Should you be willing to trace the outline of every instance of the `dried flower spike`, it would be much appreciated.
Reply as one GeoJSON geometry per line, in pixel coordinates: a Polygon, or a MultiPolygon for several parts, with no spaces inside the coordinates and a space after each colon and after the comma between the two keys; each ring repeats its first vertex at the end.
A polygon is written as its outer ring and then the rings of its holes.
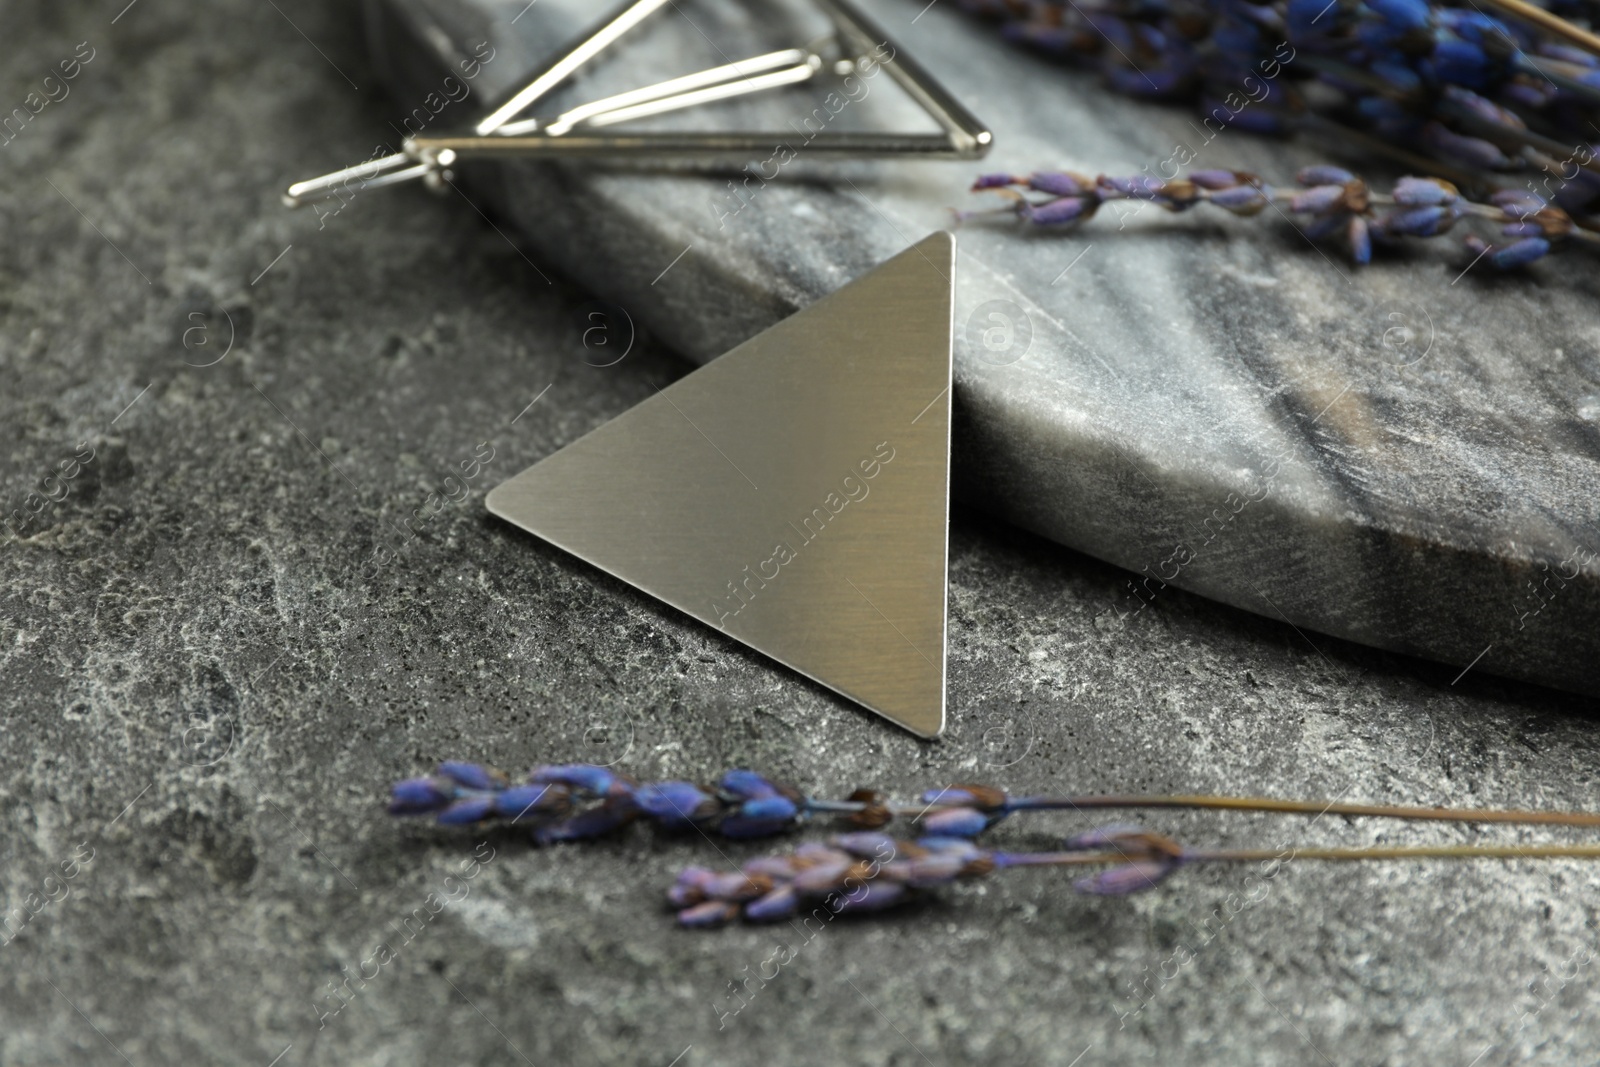
{"type": "Polygon", "coordinates": [[[1272,812],[1315,816],[1325,814],[1421,820],[1600,827],[1600,815],[1585,813],[1423,808],[1241,797],[1149,795],[1014,796],[992,785],[966,783],[928,791],[914,803],[897,803],[873,790],[857,790],[842,802],[817,798],[748,770],[729,770],[714,787],[679,781],[642,783],[608,768],[585,764],[536,767],[523,782],[513,783],[506,773],[473,763],[444,762],[432,776],[401,781],[392,787],[389,812],[402,816],[434,815],[442,825],[472,825],[492,821],[531,827],[539,844],[592,839],[642,820],[669,831],[694,830],[736,839],[763,837],[787,832],[818,816],[833,816],[860,830],[878,830],[899,819],[912,821],[925,836],[973,838],[1015,813],[1150,808],[1174,808],[1272,812]]]}
{"type": "MultiPolygon", "coordinates": [[[[1088,179],[1076,173],[981,176],[971,188],[1006,195],[1011,205],[999,210],[1039,227],[1072,228],[1087,222],[1106,201],[1131,200],[1152,203],[1170,212],[1184,212],[1203,202],[1243,217],[1256,216],[1273,206],[1281,217],[1299,216],[1298,228],[1310,240],[1343,239],[1354,262],[1365,265],[1371,258],[1374,244],[1395,245],[1402,239],[1444,236],[1462,219],[1475,219],[1498,226],[1502,236],[1513,239],[1495,247],[1470,234],[1463,243],[1469,251],[1503,271],[1525,267],[1564,243],[1600,244],[1600,234],[1579,228],[1568,213],[1530,192],[1515,190],[1496,194],[1487,204],[1467,200],[1453,183],[1433,177],[1406,176],[1398,181],[1389,195],[1375,194],[1362,179],[1338,167],[1316,166],[1300,170],[1293,190],[1278,190],[1248,172],[1207,170],[1164,182],[1145,177],[1088,179]],[[1029,199],[1021,189],[1046,192],[1047,199],[1029,199]],[[1065,196],[1053,193],[1057,187],[1078,190],[1065,196]]],[[[963,220],[994,212],[956,213],[963,220]]]]}
{"type": "Polygon", "coordinates": [[[1199,864],[1310,860],[1354,862],[1410,859],[1555,858],[1600,859],[1600,845],[1507,846],[1424,846],[1389,848],[1259,849],[1190,849],[1169,838],[1138,827],[1113,826],[1068,839],[1062,851],[1012,852],[984,849],[964,838],[927,837],[911,842],[872,832],[837,835],[826,844],[807,844],[785,854],[748,861],[736,872],[720,873],[700,867],[685,868],[666,895],[680,925],[692,928],[714,927],[742,918],[750,922],[777,922],[807,915],[826,921],[841,913],[874,913],[911,902],[940,887],[1018,867],[1101,867],[1105,869],[1072,883],[1078,893],[1117,897],[1153,889],[1182,868],[1199,864]]]}

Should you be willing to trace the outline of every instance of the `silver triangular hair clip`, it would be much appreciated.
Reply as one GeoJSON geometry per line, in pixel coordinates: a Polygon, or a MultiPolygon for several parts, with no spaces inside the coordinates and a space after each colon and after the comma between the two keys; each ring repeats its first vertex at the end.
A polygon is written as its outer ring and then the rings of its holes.
{"type": "Polygon", "coordinates": [[[491,512],[923,737],[941,733],[945,712],[950,427],[955,248],[952,235],[938,232],[677,381],[493,489],[485,502],[491,512]]]}
{"type": "Polygon", "coordinates": [[[808,137],[805,151],[810,158],[905,157],[927,159],[980,159],[993,142],[991,132],[849,0],[814,0],[833,23],[832,59],[821,54],[828,45],[780,50],[693,73],[582,105],[550,118],[518,118],[623,35],[673,0],[630,0],[536,74],[520,91],[477,123],[468,136],[410,137],[399,152],[290,186],[283,201],[293,208],[346,192],[422,179],[435,188],[451,178],[450,167],[461,158],[520,156],[551,158],[650,158],[738,163],[771,151],[775,134],[759,132],[602,132],[605,128],[639,118],[808,81],[827,68],[840,75],[868,72],[878,65],[941,127],[938,133],[890,133],[822,130],[808,137]]]}

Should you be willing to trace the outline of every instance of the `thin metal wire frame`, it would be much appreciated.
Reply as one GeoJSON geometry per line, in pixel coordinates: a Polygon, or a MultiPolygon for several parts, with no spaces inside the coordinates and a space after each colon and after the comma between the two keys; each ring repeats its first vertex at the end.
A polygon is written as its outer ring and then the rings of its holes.
{"type": "Polygon", "coordinates": [[[821,67],[821,57],[805,49],[793,48],[765,54],[628,91],[570,109],[554,119],[533,118],[504,124],[496,132],[496,136],[519,136],[539,131],[548,136],[562,136],[579,124],[594,126],[607,125],[769,88],[809,80],[821,67]]]}
{"type": "Polygon", "coordinates": [[[724,132],[651,132],[596,134],[574,133],[559,138],[539,135],[523,137],[418,137],[406,142],[413,158],[453,163],[458,159],[551,158],[654,158],[662,161],[739,162],[768,156],[787,138],[810,159],[861,159],[893,156],[932,160],[971,160],[983,157],[988,146],[955,147],[945,133],[820,132],[806,139],[779,132],[724,132]]]}
{"type": "MultiPolygon", "coordinates": [[[[614,11],[600,28],[546,66],[525,87],[475,126],[476,136],[417,137],[407,140],[403,151],[290,186],[283,200],[291,208],[343,193],[354,182],[362,190],[417,179],[435,179],[460,157],[503,156],[618,158],[656,156],[701,161],[742,161],[773,149],[774,135],[755,132],[699,133],[570,134],[575,128],[610,124],[807,80],[820,68],[820,58],[797,49],[763,55],[628,92],[573,109],[551,121],[534,119],[510,121],[668,0],[632,0],[614,11]],[[780,57],[804,54],[805,61],[782,67],[780,57]]],[[[895,50],[880,66],[940,125],[942,134],[922,134],[823,131],[806,136],[806,153],[815,158],[894,157],[969,160],[984,157],[992,143],[992,133],[910,56],[895,50]]],[[[857,57],[889,45],[891,38],[848,0],[815,0],[833,22],[841,49],[857,57]]]]}
{"type": "MultiPolygon", "coordinates": [[[[477,124],[475,131],[481,135],[490,135],[545,95],[618,38],[665,4],[669,0],[627,0],[609,16],[599,28],[573,47],[562,53],[534,75],[531,81],[477,124]]],[[[357,182],[356,191],[432,177],[452,161],[438,152],[424,160],[414,153],[403,151],[290,186],[282,199],[286,206],[299,207],[318,200],[343,195],[352,182],[357,182]]]]}
{"type": "MultiPolygon", "coordinates": [[[[822,66],[821,57],[804,49],[788,49],[713,68],[598,100],[572,109],[552,119],[531,119],[504,125],[498,133],[469,141],[521,138],[505,136],[528,130],[541,130],[536,139],[560,137],[576,126],[605,125],[810,80],[822,66]]],[[[299,207],[319,199],[340,196],[354,184],[356,192],[425,178],[454,162],[447,149],[424,154],[410,149],[410,140],[405,150],[290,186],[283,199],[288,206],[299,207]]]]}
{"type": "MultiPolygon", "coordinates": [[[[546,158],[653,158],[732,162],[748,161],[752,156],[770,153],[779,137],[770,133],[735,131],[731,132],[572,134],[557,138],[546,135],[516,137],[420,136],[407,140],[406,151],[413,160],[523,157],[546,158]]],[[[910,56],[898,51],[880,65],[944,130],[937,134],[823,131],[806,136],[804,150],[808,158],[906,157],[919,159],[970,160],[984,157],[992,143],[992,132],[910,56]]],[[[865,55],[890,42],[889,36],[848,0],[815,0],[832,21],[846,54],[865,55]]]]}
{"type": "Polygon", "coordinates": [[[624,34],[670,0],[634,0],[615,10],[599,29],[555,59],[520,90],[476,125],[475,132],[481,136],[492,134],[540,99],[624,34]]]}

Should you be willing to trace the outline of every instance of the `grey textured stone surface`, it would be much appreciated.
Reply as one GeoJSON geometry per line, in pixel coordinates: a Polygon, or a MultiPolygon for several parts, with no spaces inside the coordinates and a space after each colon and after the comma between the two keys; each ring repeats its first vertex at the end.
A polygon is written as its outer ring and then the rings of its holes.
{"type": "MultiPolygon", "coordinates": [[[[1163,593],[1163,581],[1302,627],[1450,663],[1600,694],[1600,518],[1593,495],[1600,482],[1600,272],[1587,254],[1508,279],[1480,269],[1444,240],[1360,271],[1315,248],[1282,219],[1227,220],[1199,211],[1180,217],[1122,206],[1074,235],[1018,234],[1011,225],[964,225],[959,235],[954,486],[959,497],[1141,576],[1104,605],[1110,624],[1163,593]],[[995,308],[1020,324],[1005,348],[983,346],[995,308]]],[[[870,0],[862,6],[996,131],[996,149],[983,164],[818,164],[807,159],[801,134],[824,90],[768,96],[650,121],[676,128],[770,129],[801,147],[777,181],[524,164],[465,175],[517,219],[535,248],[694,359],[710,359],[950,220],[949,208],[995,204],[961,192],[976,173],[1057,167],[1118,174],[1157,173],[1179,143],[1199,152],[1195,166],[1235,166],[1287,185],[1298,166],[1327,160],[1326,150],[1228,131],[1206,143],[1188,111],[1118,98],[1084,76],[1016,51],[950,5],[870,0]]],[[[827,27],[802,0],[766,0],[755,6],[723,1],[668,8],[619,44],[550,109],[806,39],[827,27]]],[[[523,0],[382,0],[424,40],[499,48],[481,83],[493,96],[509,92],[558,45],[596,18],[585,0],[545,0],[515,22],[523,0]]],[[[900,128],[917,116],[883,76],[833,122],[900,128]]],[[[413,106],[438,84],[440,67],[397,62],[389,78],[413,106]]],[[[1391,176],[1359,159],[1374,181],[1391,176]]]]}
{"type": "MultiPolygon", "coordinates": [[[[1127,574],[965,510],[953,523],[950,733],[922,744],[483,514],[482,486],[560,446],[688,368],[645,343],[613,368],[584,365],[585,292],[541,277],[465,204],[408,193],[360,199],[326,224],[279,210],[275,190],[397,116],[363,61],[356,18],[343,8],[287,0],[180,7],[143,0],[126,13],[37,1],[0,10],[1,100],[18,101],[82,40],[98,49],[71,92],[0,153],[0,480],[8,510],[83,441],[96,455],[25,536],[0,546],[0,893],[7,915],[62,891],[0,948],[0,1062],[10,1064],[672,1064],[1072,1064],[1206,1063],[1588,1064],[1600,1053],[1595,963],[1597,872],[1574,863],[1343,868],[1293,864],[1263,889],[1239,872],[1194,872],[1161,893],[1127,901],[1080,900],[1042,873],[971,886],[913,914],[828,928],[719,1031],[730,983],[772,955],[782,930],[676,931],[658,902],[676,867],[709,859],[704,843],[632,835],[596,846],[539,853],[497,836],[493,861],[320,1030],[316,1002],[446,884],[479,839],[390,822],[380,811],[386,784],[443,756],[489,757],[513,768],[546,759],[615,758],[638,774],[703,776],[745,763],[826,792],[986,777],[1020,789],[1204,789],[1397,801],[1594,807],[1599,746],[1588,701],[1409,660],[1323,637],[1173,590],[1115,632],[1093,625],[1127,574]],[[486,440],[496,455],[467,498],[428,519],[394,565],[362,577],[378,537],[414,512],[486,440]],[[228,313],[238,333],[232,352],[209,368],[222,339],[228,313]],[[1229,894],[1260,898],[1230,917],[1229,894]]],[[[1553,836],[1191,816],[1150,820],[1195,842],[1541,840],[1553,836]]],[[[1077,821],[1008,826],[998,840],[1039,846],[1077,821]]],[[[723,847],[736,860],[766,846],[723,847]]]]}

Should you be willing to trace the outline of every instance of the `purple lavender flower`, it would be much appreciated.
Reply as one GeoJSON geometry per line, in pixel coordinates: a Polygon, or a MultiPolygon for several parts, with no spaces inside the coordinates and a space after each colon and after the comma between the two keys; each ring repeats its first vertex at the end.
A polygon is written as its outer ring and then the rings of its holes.
{"type": "Polygon", "coordinates": [[[553,810],[564,811],[569,807],[569,799],[565,792],[554,785],[544,784],[525,784],[510,787],[494,795],[494,811],[496,815],[514,822],[531,814],[542,816],[553,810]]]}
{"type": "Polygon", "coordinates": [[[1347,237],[1353,261],[1359,265],[1370,264],[1372,253],[1372,243],[1370,225],[1366,218],[1359,216],[1351,216],[1348,222],[1347,237]]]}
{"type": "Polygon", "coordinates": [[[438,779],[424,777],[397,782],[392,788],[392,795],[388,810],[392,815],[416,815],[433,813],[441,810],[449,804],[454,795],[454,783],[441,783],[438,779]]]}
{"type": "Polygon", "coordinates": [[[1068,196],[1054,199],[1037,206],[1025,200],[1020,201],[1019,211],[1030,221],[1039,225],[1066,225],[1080,223],[1093,216],[1099,205],[1099,200],[1095,197],[1068,196]]]}
{"type": "Polygon", "coordinates": [[[460,825],[481,822],[494,813],[494,797],[490,794],[465,797],[453,802],[438,814],[437,822],[444,825],[460,825]]]}
{"type": "Polygon", "coordinates": [[[1505,236],[1521,238],[1528,237],[1538,237],[1543,235],[1544,230],[1539,222],[1530,220],[1510,222],[1501,228],[1501,233],[1505,236]]]}
{"type": "Polygon", "coordinates": [[[1159,180],[1145,175],[1139,175],[1127,177],[1112,177],[1103,175],[1096,178],[1096,184],[1099,188],[1119,194],[1124,198],[1140,200],[1155,200],[1161,195],[1163,183],[1159,180]]]}
{"type": "MultiPolygon", "coordinates": [[[[1354,180],[1354,175],[1348,171],[1331,165],[1317,165],[1304,168],[1297,172],[1294,180],[1303,187],[1333,185],[1342,186],[1354,180]]],[[[1238,184],[1236,181],[1228,184],[1238,184]]]]}
{"type": "Polygon", "coordinates": [[[1380,219],[1378,224],[1385,233],[1393,235],[1428,237],[1443,233],[1451,227],[1459,216],[1449,206],[1430,205],[1410,208],[1391,213],[1380,219]]]}
{"type": "Polygon", "coordinates": [[[1074,882],[1074,888],[1080,892],[1091,895],[1122,896],[1155,888],[1177,868],[1174,864],[1152,861],[1136,861],[1100,872],[1094,875],[1074,882]]]}
{"type": "Polygon", "coordinates": [[[920,820],[921,829],[932,835],[970,838],[975,837],[991,826],[993,821],[991,816],[975,809],[957,807],[929,813],[920,820]]]}
{"type": "Polygon", "coordinates": [[[1212,191],[1230,189],[1240,185],[1253,184],[1253,176],[1230,170],[1205,169],[1189,172],[1188,180],[1203,189],[1212,191]]]}
{"type": "MultiPolygon", "coordinates": [[[[1549,241],[1541,237],[1527,237],[1495,250],[1488,252],[1488,259],[1497,269],[1510,270],[1526,266],[1546,255],[1550,250],[1551,246],[1549,241]]],[[[1474,236],[1467,239],[1466,244],[1469,251],[1478,254],[1493,248],[1474,236]]]]}
{"type": "Polygon", "coordinates": [[[735,839],[768,836],[782,832],[792,827],[801,814],[797,802],[785,796],[771,796],[744,801],[735,811],[724,814],[719,824],[720,831],[724,836],[735,839]]]}
{"type": "Polygon", "coordinates": [[[505,787],[510,782],[504,773],[478,764],[453,761],[447,761],[439,764],[437,774],[452,779],[463,787],[471,789],[486,790],[505,787]]]}
{"type": "Polygon", "coordinates": [[[1547,207],[1547,200],[1529,191],[1518,189],[1499,190],[1491,196],[1489,202],[1507,212],[1521,216],[1536,214],[1547,207]]]}
{"type": "Polygon", "coordinates": [[[1252,216],[1264,210],[1270,201],[1271,190],[1264,186],[1240,185],[1231,189],[1219,190],[1208,198],[1210,203],[1240,216],[1252,216]]]}
{"type": "Polygon", "coordinates": [[[528,780],[532,783],[553,783],[565,785],[572,789],[598,796],[610,796],[631,791],[632,784],[629,780],[605,767],[586,764],[540,766],[531,772],[528,780]]]}
{"type": "Polygon", "coordinates": [[[735,769],[725,773],[718,783],[719,792],[741,799],[754,799],[765,798],[779,795],[782,791],[777,785],[758,773],[747,769],[735,769]]]}
{"type": "Polygon", "coordinates": [[[661,826],[672,829],[684,829],[713,818],[722,810],[716,799],[692,783],[680,781],[641,784],[634,790],[634,801],[643,814],[652,818],[661,826]]]}
{"type": "Polygon", "coordinates": [[[1004,791],[990,786],[968,783],[925,792],[921,800],[929,806],[918,818],[920,828],[924,833],[938,837],[970,838],[976,836],[1005,818],[1012,811],[1009,797],[1004,791]]]}
{"type": "Polygon", "coordinates": [[[1342,185],[1320,185],[1294,193],[1290,198],[1288,205],[1290,211],[1300,213],[1324,214],[1336,210],[1342,206],[1346,189],[1342,185]]]}
{"type": "Polygon", "coordinates": [[[1436,206],[1454,204],[1459,198],[1455,185],[1440,179],[1408,176],[1400,179],[1395,185],[1391,195],[1397,204],[1412,206],[1436,206]]]}
{"type": "Polygon", "coordinates": [[[598,805],[575,813],[566,818],[538,827],[534,833],[534,841],[541,845],[593,839],[615,832],[640,817],[641,811],[631,797],[615,796],[607,798],[598,805]]]}
{"type": "Polygon", "coordinates": [[[1085,847],[1052,853],[1007,853],[983,849],[968,840],[936,837],[910,842],[874,833],[839,835],[824,844],[811,843],[785,854],[746,863],[737,871],[722,873],[695,866],[684,869],[666,895],[682,926],[695,927],[719,925],[742,915],[749,922],[770,922],[806,913],[876,912],[916,900],[928,891],[1013,867],[1104,865],[1109,869],[1075,884],[1078,891],[1100,895],[1123,895],[1155,886],[1199,854],[1190,854],[1172,840],[1136,827],[1111,827],[1073,839],[1085,847]]]}
{"type": "MultiPolygon", "coordinates": [[[[1096,181],[1083,175],[1070,172],[1034,172],[1025,180],[1025,184],[1031,189],[1056,196],[1078,196],[1094,189],[1096,181]]],[[[1022,184],[1013,180],[1013,184],[1022,184]]]]}
{"type": "Polygon", "coordinates": [[[953,853],[940,853],[871,832],[835,836],[828,844],[809,843],[788,854],[751,861],[736,872],[716,873],[697,867],[685,868],[668,892],[668,901],[677,911],[680,924],[694,927],[720,924],[742,915],[749,922],[779,921],[809,910],[833,914],[876,911],[909,901],[924,886],[947,883],[972,864],[953,853]]]}
{"type": "Polygon", "coordinates": [[[979,176],[970,188],[974,191],[1002,188],[1023,183],[1026,179],[1020,179],[1008,174],[999,173],[979,176]]]}
{"type": "MultiPolygon", "coordinates": [[[[969,837],[1012,813],[1160,806],[1431,819],[1600,827],[1598,813],[1494,812],[1222,797],[1014,796],[988,785],[962,784],[927,793],[923,805],[895,805],[878,793],[858,789],[848,801],[816,801],[750,770],[730,771],[713,790],[680,780],[644,784],[588,764],[536,769],[523,784],[480,764],[448,762],[433,776],[396,782],[390,802],[395,814],[435,814],[443,824],[476,824],[492,818],[531,826],[539,844],[593,838],[645,817],[663,826],[733,834],[789,828],[809,814],[832,813],[868,826],[910,814],[931,832],[910,842],[870,828],[803,845],[788,853],[753,859],[728,872],[689,866],[666,894],[684,927],[709,927],[742,917],[757,922],[781,920],[808,911],[814,916],[878,911],[918,899],[945,885],[1020,867],[1097,867],[1100,873],[1074,883],[1085,894],[1119,896],[1154,887],[1186,865],[1251,862],[1282,858],[1282,851],[1246,847],[1196,851],[1138,826],[1112,825],[1075,835],[1057,852],[1004,852],[981,847],[969,837]]],[[[1498,249],[1471,235],[1466,246],[1503,269],[1522,267],[1551,251],[1552,236],[1529,236],[1498,249]]],[[[1331,860],[1417,858],[1418,849],[1303,849],[1303,858],[1331,860]]],[[[1436,857],[1526,857],[1527,847],[1446,847],[1423,851],[1436,857]]],[[[1556,238],[1566,236],[1571,222],[1552,207],[1518,226],[1537,226],[1556,238]]],[[[1600,859],[1600,846],[1549,846],[1542,855],[1600,859]]],[[[1417,205],[1404,211],[1445,210],[1456,205],[1417,205]]],[[[1366,221],[1344,204],[1352,226],[1366,221]]],[[[1469,204],[1495,214],[1502,208],[1469,204]]],[[[1345,193],[1362,185],[1352,178],[1345,193]]]]}
{"type": "MultiPolygon", "coordinates": [[[[1064,220],[1073,225],[1087,220],[1099,204],[1116,199],[1151,201],[1170,211],[1184,211],[1203,202],[1246,218],[1275,205],[1277,213],[1303,216],[1296,224],[1309,240],[1343,239],[1355,263],[1366,264],[1372,259],[1374,242],[1390,246],[1405,238],[1430,238],[1448,233],[1464,218],[1496,222],[1506,237],[1544,240],[1544,245],[1523,245],[1499,250],[1488,257],[1491,265],[1510,270],[1532,263],[1564,242],[1598,244],[1600,236],[1579,227],[1570,213],[1529,192],[1514,189],[1495,194],[1487,204],[1469,202],[1452,182],[1430,176],[1401,177],[1388,197],[1373,193],[1364,181],[1339,167],[1315,166],[1302,169],[1295,177],[1300,189],[1279,191],[1246,172],[1210,169],[1162,182],[1143,175],[1126,178],[1099,176],[1083,195],[1033,202],[1015,188],[1025,180],[1010,178],[1010,185],[989,187],[1013,200],[1008,212],[1036,223],[1064,220]]],[[[928,826],[930,832],[959,836],[976,834],[999,819],[995,814],[984,822],[970,811],[941,811],[928,826]]],[[[953,798],[945,807],[982,808],[953,798]]],[[[1595,198],[1600,202],[1600,183],[1595,184],[1595,198]]]]}

